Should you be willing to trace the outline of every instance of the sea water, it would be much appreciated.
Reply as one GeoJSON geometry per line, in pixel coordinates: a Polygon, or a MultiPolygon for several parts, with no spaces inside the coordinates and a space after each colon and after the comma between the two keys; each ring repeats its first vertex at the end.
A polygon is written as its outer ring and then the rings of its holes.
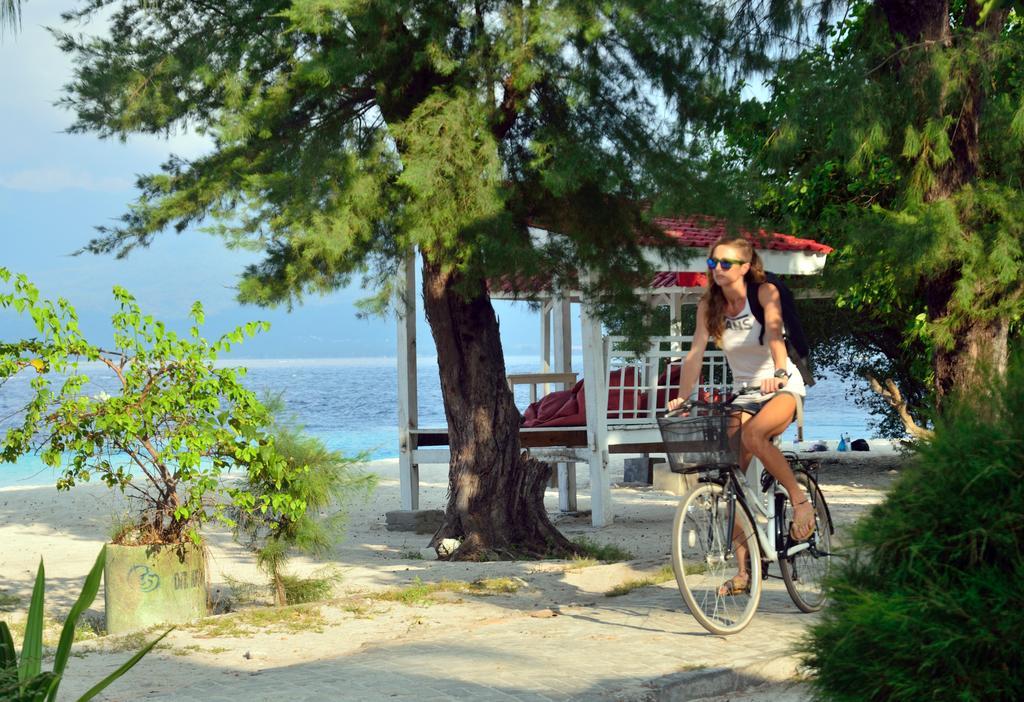
{"type": "MultiPolygon", "coordinates": [[[[397,365],[394,358],[366,358],[251,360],[226,361],[224,365],[242,365],[248,369],[243,383],[258,393],[281,393],[285,406],[285,412],[310,433],[324,440],[329,447],[349,455],[364,453],[371,459],[393,458],[398,456],[397,407],[397,365]]],[[[872,417],[847,396],[850,384],[826,378],[809,388],[805,408],[805,441],[835,437],[842,431],[856,438],[870,436],[869,423],[872,417]]],[[[436,360],[421,357],[418,361],[418,411],[420,428],[440,428],[446,426],[436,360]]],[[[29,455],[14,464],[0,463],[0,487],[53,485],[58,473],[43,464],[37,456],[29,455]]],[[[0,434],[17,424],[20,410],[31,397],[30,381],[33,374],[22,372],[0,386],[0,434]]],[[[94,395],[104,392],[113,395],[117,390],[116,378],[100,364],[89,364],[85,371],[91,380],[84,392],[94,395]]],[[[506,358],[506,373],[538,372],[537,357],[510,356],[506,358]]],[[[522,411],[529,403],[529,387],[516,386],[516,403],[522,411]]],[[[795,440],[795,429],[791,427],[783,439],[795,440]]],[[[583,366],[576,358],[575,367],[583,366]]]]}

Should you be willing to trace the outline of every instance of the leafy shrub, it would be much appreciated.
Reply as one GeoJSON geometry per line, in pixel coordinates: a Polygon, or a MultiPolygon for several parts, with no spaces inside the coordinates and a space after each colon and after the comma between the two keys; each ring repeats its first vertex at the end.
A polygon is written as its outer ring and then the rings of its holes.
{"type": "Polygon", "coordinates": [[[45,300],[27,279],[0,267],[0,308],[32,317],[37,337],[0,345],[0,385],[18,372],[32,373],[33,397],[22,410],[20,424],[9,429],[0,440],[0,460],[10,462],[30,451],[38,451],[45,463],[62,471],[56,487],[63,490],[95,477],[137,499],[134,515],[114,543],[178,543],[188,539],[199,543],[198,529],[211,518],[233,526],[227,511],[229,505],[248,513],[270,509],[298,520],[307,504],[276,486],[304,468],[288,461],[275,449],[272,414],[241,381],[246,369],[217,366],[218,356],[268,325],[251,321],[211,342],[199,334],[205,316],[198,301],[191,309],[193,324],[187,337],[179,335],[142,311],[127,290],[113,288],[120,309],[112,316],[114,346],[107,348],[91,343],[81,334],[75,309],[65,299],[45,300]],[[85,361],[102,364],[113,377],[116,390],[92,396],[85,391],[90,381],[85,361]],[[233,468],[240,469],[263,489],[257,495],[222,481],[222,474],[233,468]]]}
{"type": "Polygon", "coordinates": [[[278,605],[295,604],[322,599],[331,591],[331,583],[323,579],[289,576],[283,570],[294,549],[319,558],[341,539],[347,516],[346,503],[357,495],[368,495],[376,485],[376,476],[362,472],[356,467],[366,456],[348,457],[327,447],[321,439],[305,434],[299,425],[281,419],[282,404],[279,397],[269,397],[264,403],[275,417],[272,429],[277,453],[283,459],[286,469],[281,475],[250,472],[242,483],[242,491],[256,496],[279,493],[288,496],[291,501],[306,505],[299,513],[271,506],[257,510],[233,510],[236,538],[241,538],[256,555],[258,565],[270,578],[278,605]]]}
{"type": "Polygon", "coordinates": [[[824,700],[1024,700],[1024,678],[1019,673],[1024,654],[1024,615],[1020,585],[1024,580],[1024,356],[1013,359],[1006,376],[967,389],[937,422],[935,440],[919,446],[914,463],[894,486],[886,500],[855,527],[853,552],[829,584],[831,605],[803,643],[805,661],[811,668],[817,692],[824,700]]]}

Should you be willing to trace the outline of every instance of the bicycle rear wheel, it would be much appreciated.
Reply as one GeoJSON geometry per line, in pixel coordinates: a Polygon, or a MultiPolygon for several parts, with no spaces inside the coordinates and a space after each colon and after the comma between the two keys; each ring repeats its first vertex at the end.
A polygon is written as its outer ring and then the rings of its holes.
{"type": "MultiPolygon", "coordinates": [[[[815,529],[809,540],[810,547],[791,556],[780,558],[780,568],[787,590],[796,606],[805,613],[818,612],[824,605],[827,598],[822,584],[831,570],[832,525],[823,495],[814,480],[804,470],[794,470],[796,479],[810,500],[815,512],[815,529]]],[[[787,499],[784,522],[787,526],[792,518],[792,507],[787,499]]]]}
{"type": "Polygon", "coordinates": [[[680,501],[673,524],[672,563],[679,589],[692,614],[703,627],[712,633],[725,635],[737,633],[747,626],[756,611],[761,593],[761,561],[759,548],[751,519],[734,494],[726,493],[719,484],[701,483],[680,501]],[[745,547],[750,589],[747,593],[723,594],[719,590],[740,570],[735,546],[745,547]]]}

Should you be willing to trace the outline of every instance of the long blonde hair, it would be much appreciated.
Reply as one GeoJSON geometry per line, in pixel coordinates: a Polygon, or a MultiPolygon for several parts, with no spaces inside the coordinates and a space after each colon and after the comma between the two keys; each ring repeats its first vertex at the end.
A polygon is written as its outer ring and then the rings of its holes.
{"type": "MultiPolygon", "coordinates": [[[[705,321],[709,335],[712,339],[719,341],[724,330],[726,299],[721,287],[715,282],[713,274],[709,271],[707,278],[707,290],[703,296],[702,300],[705,304],[705,321]]],[[[722,245],[727,245],[735,248],[743,252],[743,257],[750,262],[750,266],[743,278],[747,285],[764,282],[765,278],[763,264],[753,245],[743,236],[726,234],[719,238],[709,249],[709,257],[713,255],[715,248],[722,245]]]]}

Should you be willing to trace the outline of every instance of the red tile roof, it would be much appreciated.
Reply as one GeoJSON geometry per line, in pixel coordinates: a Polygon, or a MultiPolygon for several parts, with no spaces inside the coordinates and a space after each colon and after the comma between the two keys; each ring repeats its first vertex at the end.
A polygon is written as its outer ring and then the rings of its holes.
{"type": "MultiPolygon", "coordinates": [[[[660,227],[681,246],[707,248],[728,232],[724,221],[704,216],[691,216],[682,218],[656,218],[652,221],[660,227]]],[[[769,233],[762,229],[754,233],[743,229],[738,232],[753,243],[757,249],[781,251],[802,251],[825,254],[833,253],[833,248],[809,239],[803,239],[780,233],[769,233]]],[[[704,287],[707,283],[707,276],[703,272],[658,272],[651,283],[651,288],[678,287],[704,287]]],[[[488,287],[493,292],[501,291],[507,293],[527,291],[537,292],[550,289],[550,280],[502,277],[488,281],[488,287]]]]}
{"type": "MultiPolygon", "coordinates": [[[[683,218],[656,218],[652,221],[663,229],[669,236],[677,239],[680,245],[705,248],[710,246],[719,238],[727,233],[725,221],[703,216],[692,216],[683,218]]],[[[766,232],[762,229],[755,232],[743,230],[738,231],[759,249],[786,251],[804,251],[827,254],[833,251],[831,247],[809,239],[802,239],[787,234],[766,232]]]]}

